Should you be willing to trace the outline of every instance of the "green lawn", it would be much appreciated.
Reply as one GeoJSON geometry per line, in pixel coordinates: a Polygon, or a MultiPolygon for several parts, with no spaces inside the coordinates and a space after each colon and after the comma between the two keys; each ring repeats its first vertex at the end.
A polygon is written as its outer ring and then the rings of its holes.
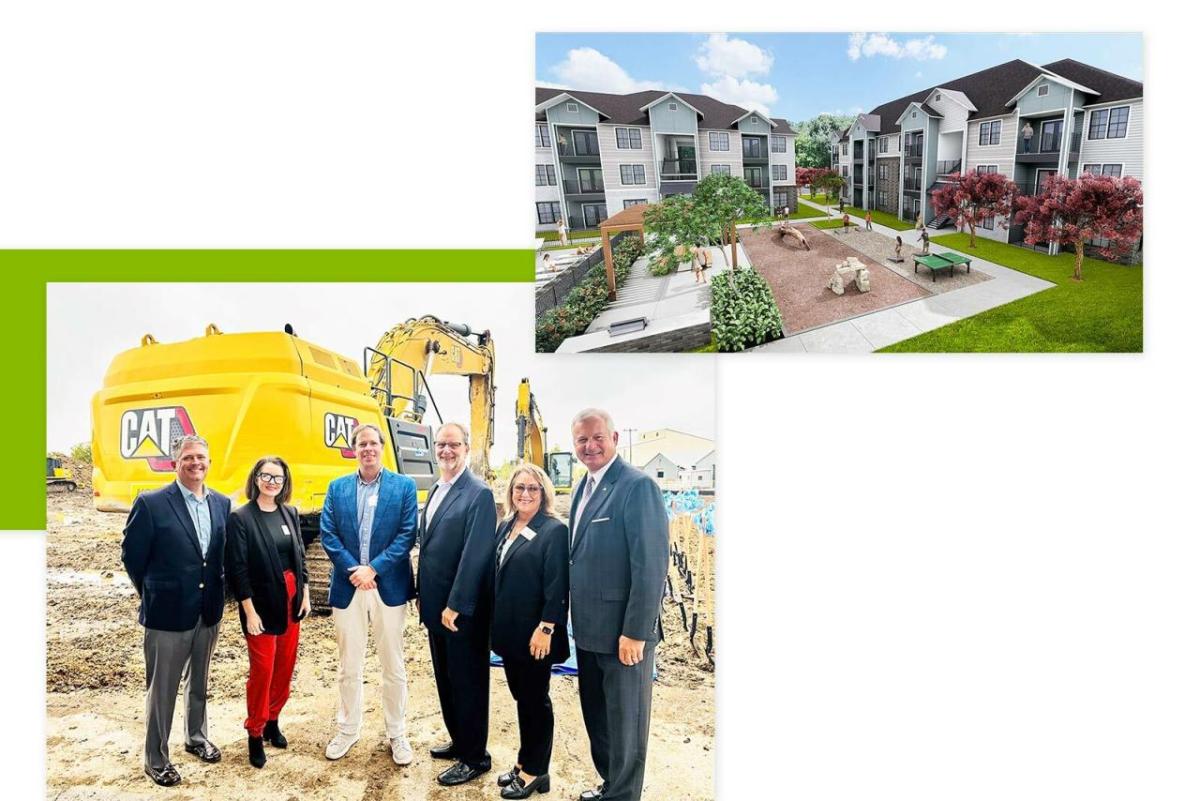
{"type": "MultiPolygon", "coordinates": [[[[894,215],[878,210],[872,210],[872,221],[897,230],[911,230],[915,228],[914,224],[902,220],[894,215]]],[[[844,210],[848,213],[865,219],[866,210],[860,208],[847,205],[844,210]]]]}
{"type": "Polygon", "coordinates": [[[826,206],[831,205],[836,206],[838,201],[838,197],[836,194],[827,196],[819,193],[815,196],[805,194],[801,196],[803,199],[826,206]]]}
{"type": "Polygon", "coordinates": [[[881,352],[1141,352],[1143,348],[1143,267],[1127,266],[1085,257],[1082,283],[1072,280],[1074,254],[1065,252],[1055,257],[977,237],[977,248],[968,248],[969,235],[956,233],[932,238],[932,242],[1054,282],[1057,286],[884,348],[881,352]]]}
{"type": "MultiPolygon", "coordinates": [[[[592,238],[597,238],[601,235],[598,229],[587,229],[585,230],[572,230],[568,231],[568,239],[572,240],[592,238]]],[[[535,237],[551,241],[558,242],[558,231],[556,229],[547,231],[535,231],[535,237]]]]}
{"type": "MultiPolygon", "coordinates": [[[[843,225],[840,217],[835,219],[823,219],[821,220],[809,221],[810,224],[819,229],[840,229],[843,225]]],[[[861,227],[852,221],[851,226],[853,228],[857,228],[861,227]]]]}

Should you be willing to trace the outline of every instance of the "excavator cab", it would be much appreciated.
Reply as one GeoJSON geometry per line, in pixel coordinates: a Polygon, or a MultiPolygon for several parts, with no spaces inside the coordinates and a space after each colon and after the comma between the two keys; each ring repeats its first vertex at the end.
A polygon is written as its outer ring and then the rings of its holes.
{"type": "Polygon", "coordinates": [[[77,490],[77,484],[72,480],[63,464],[61,459],[48,456],[46,460],[46,475],[47,487],[52,487],[58,490],[64,490],[70,492],[77,490]]]}
{"type": "Polygon", "coordinates": [[[570,494],[573,482],[574,455],[569,452],[554,452],[547,455],[545,468],[554,487],[556,496],[570,494]]]}

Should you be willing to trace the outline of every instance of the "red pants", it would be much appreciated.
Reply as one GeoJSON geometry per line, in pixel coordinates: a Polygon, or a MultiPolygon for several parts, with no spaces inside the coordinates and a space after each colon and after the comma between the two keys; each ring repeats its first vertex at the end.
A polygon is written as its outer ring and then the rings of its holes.
{"type": "MultiPolygon", "coordinates": [[[[246,636],[250,663],[249,675],[246,684],[248,716],[244,724],[249,736],[261,737],[267,721],[277,719],[290,694],[290,686],[296,659],[300,627],[298,623],[291,620],[289,615],[288,627],[283,635],[262,634],[246,636]]],[[[296,579],[293,571],[283,571],[288,597],[288,610],[292,608],[296,592],[296,579]]]]}

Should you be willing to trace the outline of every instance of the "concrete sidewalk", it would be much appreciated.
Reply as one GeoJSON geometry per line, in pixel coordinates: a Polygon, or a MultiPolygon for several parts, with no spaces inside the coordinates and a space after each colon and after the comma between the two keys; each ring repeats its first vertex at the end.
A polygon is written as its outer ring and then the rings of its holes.
{"type": "MultiPolygon", "coordinates": [[[[884,309],[798,333],[752,349],[765,352],[854,353],[869,353],[895,343],[1050,288],[1054,283],[972,256],[972,270],[979,270],[991,276],[993,280],[884,309]]],[[[905,243],[919,246],[920,230],[897,231],[874,221],[873,230],[891,236],[900,235],[905,243]]],[[[931,242],[930,253],[940,253],[952,250],[931,242]]],[[[861,223],[861,219],[851,215],[851,219],[861,223]]],[[[802,198],[801,202],[818,207],[802,198]]]]}

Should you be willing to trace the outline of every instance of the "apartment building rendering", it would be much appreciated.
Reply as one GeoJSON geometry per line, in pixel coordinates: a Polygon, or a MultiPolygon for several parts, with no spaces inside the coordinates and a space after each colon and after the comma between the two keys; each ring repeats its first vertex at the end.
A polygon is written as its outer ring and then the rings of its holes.
{"type": "MultiPolygon", "coordinates": [[[[1085,172],[1143,179],[1143,84],[1068,58],[1042,66],[1016,59],[885,103],[857,117],[834,145],[834,166],[845,180],[843,199],[854,206],[886,211],[908,221],[922,220],[933,228],[954,224],[952,219],[933,215],[931,193],[953,173],[998,172],[1015,182],[1022,194],[1037,194],[1047,177],[1057,174],[1077,177],[1085,172]]],[[[1024,237],[1020,226],[1011,223],[1007,230],[990,220],[976,234],[994,240],[1017,243],[1024,237]]]]}
{"type": "Polygon", "coordinates": [[[603,220],[632,205],[655,202],[674,194],[690,194],[698,181],[715,172],[736,175],[761,192],[766,203],[773,208],[796,207],[794,132],[788,122],[701,95],[664,91],[645,91],[622,95],[538,87],[535,94],[535,219],[537,231],[553,229],[561,217],[572,230],[594,228],[603,220]]]}

